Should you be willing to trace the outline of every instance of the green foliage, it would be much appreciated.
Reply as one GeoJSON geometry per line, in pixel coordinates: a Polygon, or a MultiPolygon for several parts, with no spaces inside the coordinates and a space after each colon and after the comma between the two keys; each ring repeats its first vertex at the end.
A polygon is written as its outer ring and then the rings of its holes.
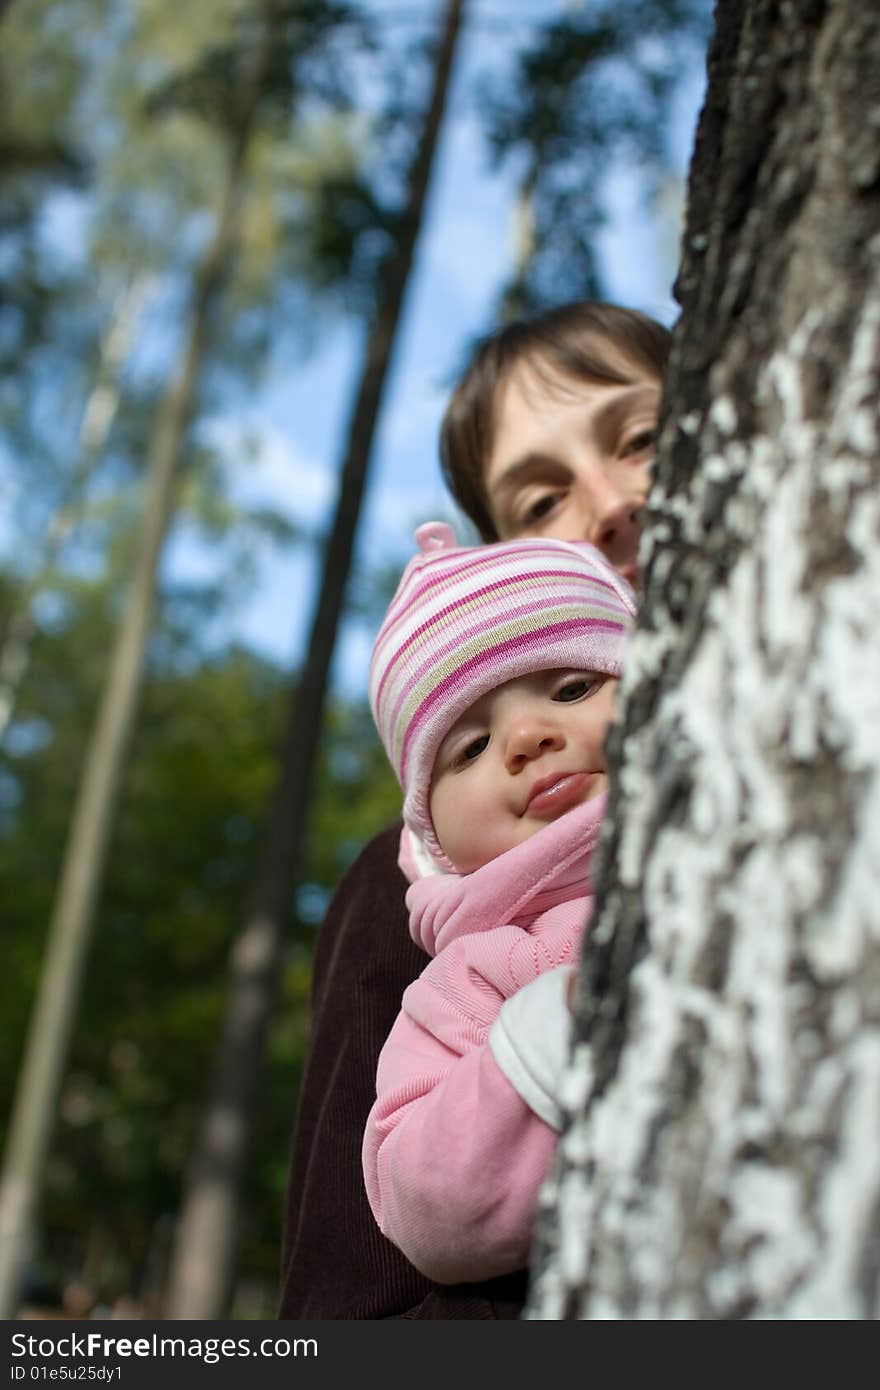
{"type": "Polygon", "coordinates": [[[193,113],[214,130],[233,137],[240,121],[240,72],[243,59],[259,40],[260,27],[267,22],[272,25],[272,48],[267,81],[260,95],[260,121],[277,135],[288,135],[291,112],[302,95],[335,108],[345,108],[352,103],[349,60],[353,46],[361,50],[373,41],[364,16],[352,6],[332,0],[263,0],[263,4],[232,5],[225,29],[204,34],[202,47],[186,66],[181,65],[153,89],[147,104],[148,115],[178,108],[193,113]]]}
{"type": "Polygon", "coordinates": [[[345,705],[337,703],[328,713],[318,764],[315,793],[307,842],[305,886],[318,888],[317,903],[333,888],[360,848],[380,828],[400,817],[401,792],[377,736],[367,705],[345,705]]]}
{"type": "MultiPolygon", "coordinates": [[[[172,1218],[225,999],[228,955],[251,874],[255,838],[272,783],[285,683],[282,673],[241,650],[213,660],[153,665],[114,836],[111,863],[61,1104],[45,1199],[43,1264],[57,1280],[77,1275],[89,1248],[100,1248],[96,1276],[104,1298],[160,1282],[172,1218]]],[[[67,816],[113,617],[105,588],[83,585],[69,597],[63,624],[39,643],[6,753],[0,759],[0,920],[3,924],[5,969],[0,986],[0,1097],[7,1112],[36,981],[67,816]]],[[[290,1132],[306,1039],[311,926],[302,919],[292,938],[281,982],[251,1179],[247,1237],[241,1264],[243,1276],[274,1290],[290,1132]]],[[[327,896],[369,832],[397,813],[399,795],[364,708],[338,707],[330,713],[319,771],[316,818],[305,875],[313,901],[327,896]]],[[[0,607],[13,601],[7,587],[0,607]]]]}
{"type": "Polygon", "coordinates": [[[76,110],[82,94],[84,74],[90,66],[88,48],[95,33],[107,20],[111,0],[30,0],[25,4],[15,4],[3,21],[0,66],[3,76],[0,104],[0,175],[5,181],[12,175],[41,173],[51,176],[80,169],[82,165],[73,130],[76,110]],[[38,68],[32,67],[36,53],[43,59],[38,68]]]}
{"type": "Polygon", "coordinates": [[[4,463],[22,483],[12,494],[16,531],[37,541],[80,469],[82,416],[126,285],[149,276],[151,290],[132,343],[108,384],[122,393],[110,433],[94,461],[88,487],[131,482],[141,470],[156,403],[185,319],[192,275],[215,220],[249,69],[267,12],[275,24],[268,80],[263,84],[238,201],[238,231],[226,271],[226,291],[214,313],[207,370],[201,375],[199,409],[204,412],[256,380],[270,348],[286,336],[308,345],[314,332],[313,296],[337,291],[353,270],[360,224],[342,238],[330,236],[340,187],[358,184],[364,120],[354,115],[354,66],[369,48],[370,35],[355,9],[331,0],[278,0],[262,5],[232,0],[186,7],[163,0],[70,0],[66,3],[14,6],[4,22],[0,132],[5,215],[0,232],[0,446],[4,463]],[[27,145],[46,159],[13,158],[13,148],[27,145]],[[72,189],[69,168],[88,176],[72,189]]]}
{"type": "Polygon", "coordinates": [[[534,250],[518,279],[507,288],[503,312],[519,315],[569,298],[602,296],[596,258],[596,237],[605,220],[602,196],[604,177],[618,162],[639,166],[650,194],[652,177],[661,175],[666,164],[665,134],[671,102],[683,66],[702,51],[708,38],[710,7],[706,0],[605,0],[583,5],[541,27],[536,40],[522,50],[513,79],[487,86],[488,137],[496,162],[515,158],[523,170],[534,222],[534,250]]]}

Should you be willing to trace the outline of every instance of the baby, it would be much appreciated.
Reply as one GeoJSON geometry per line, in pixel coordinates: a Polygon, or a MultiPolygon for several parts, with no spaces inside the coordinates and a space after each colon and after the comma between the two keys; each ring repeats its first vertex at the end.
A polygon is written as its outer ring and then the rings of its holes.
{"type": "Polygon", "coordinates": [[[532,538],[473,548],[457,548],[450,527],[432,522],[415,533],[421,552],[408,565],[375,643],[369,686],[374,719],[405,794],[400,864],[411,883],[406,898],[413,938],[433,959],[410,988],[378,1062],[376,1101],[368,1119],[362,1152],[367,1194],[379,1227],[425,1275],[439,1282],[468,1282],[524,1268],[528,1258],[536,1197],[553,1155],[562,1116],[554,1093],[568,1042],[567,985],[591,906],[589,865],[608,797],[603,749],[626,635],[637,609],[631,588],[595,548],[585,543],[532,538]]]}

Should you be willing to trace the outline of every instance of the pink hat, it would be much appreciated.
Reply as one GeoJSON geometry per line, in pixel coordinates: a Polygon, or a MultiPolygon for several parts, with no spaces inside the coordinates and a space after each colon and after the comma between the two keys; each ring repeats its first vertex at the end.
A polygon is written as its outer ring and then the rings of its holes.
{"type": "Polygon", "coordinates": [[[442,864],[448,864],[434,833],[429,808],[431,778],[437,751],[451,727],[479,697],[513,678],[539,670],[571,667],[619,675],[623,642],[638,608],[632,589],[595,547],[587,543],[535,538],[458,548],[452,528],[434,521],[418,528],[415,535],[420,551],[407,566],[375,642],[370,669],[370,704],[379,734],[404,791],[404,818],[442,864]]]}

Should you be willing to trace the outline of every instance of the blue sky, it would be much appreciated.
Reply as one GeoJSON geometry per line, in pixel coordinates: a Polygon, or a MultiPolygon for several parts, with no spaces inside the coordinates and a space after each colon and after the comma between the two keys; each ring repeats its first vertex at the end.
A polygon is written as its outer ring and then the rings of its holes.
{"type": "MultiPolygon", "coordinates": [[[[473,78],[489,64],[503,62],[513,44],[527,37],[533,21],[571,9],[571,0],[489,0],[476,11],[485,20],[466,32],[456,66],[428,210],[373,455],[369,491],[358,539],[358,562],[364,566],[404,562],[411,550],[411,532],[417,522],[451,512],[439,477],[436,442],[441,413],[465,343],[484,328],[512,256],[512,216],[515,170],[490,174],[473,106],[473,78]],[[511,22],[501,26],[506,7],[511,22]]],[[[307,360],[276,361],[264,389],[248,409],[212,419],[208,429],[223,454],[234,496],[268,503],[312,527],[322,528],[330,516],[349,403],[360,362],[361,335],[353,325],[338,322],[307,360]],[[244,462],[243,440],[249,436],[257,442],[255,456],[244,462]]],[[[669,293],[677,254],[676,193],[674,176],[663,215],[646,209],[643,183],[636,170],[617,169],[603,185],[609,220],[601,245],[602,270],[608,296],[672,323],[676,310],[669,293]]],[[[300,658],[313,600],[316,568],[313,556],[274,551],[260,558],[256,585],[223,620],[226,631],[289,667],[300,658]]],[[[671,171],[682,178],[686,170],[704,78],[702,63],[684,70],[669,138],[671,171]]],[[[364,691],[371,636],[361,622],[347,622],[335,658],[334,681],[348,693],[364,691]]],[[[218,560],[182,535],[173,538],[167,562],[171,572],[193,576],[211,573],[218,560]]],[[[377,0],[374,7],[384,15],[407,10],[405,3],[377,0]]]]}

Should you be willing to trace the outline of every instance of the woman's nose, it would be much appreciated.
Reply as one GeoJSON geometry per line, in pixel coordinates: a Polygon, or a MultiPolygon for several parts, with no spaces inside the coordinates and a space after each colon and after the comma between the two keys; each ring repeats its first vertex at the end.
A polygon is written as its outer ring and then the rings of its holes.
{"type": "Polygon", "coordinates": [[[591,457],[583,461],[577,471],[573,493],[573,505],[567,511],[578,532],[578,538],[592,542],[614,566],[621,567],[635,560],[640,539],[641,513],[645,500],[647,484],[640,470],[635,470],[623,480],[610,466],[607,460],[591,457]]]}
{"type": "Polygon", "coordinates": [[[619,495],[609,495],[605,500],[605,505],[596,512],[588,539],[600,550],[613,565],[620,566],[634,559],[637,553],[640,539],[642,499],[624,498],[619,495]]]}

